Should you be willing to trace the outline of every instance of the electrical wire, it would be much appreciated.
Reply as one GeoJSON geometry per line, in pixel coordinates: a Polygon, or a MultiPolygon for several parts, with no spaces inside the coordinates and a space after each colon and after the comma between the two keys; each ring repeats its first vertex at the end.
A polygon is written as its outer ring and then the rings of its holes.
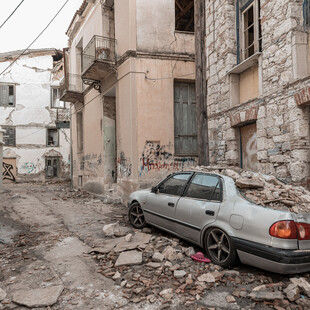
{"type": "Polygon", "coordinates": [[[8,21],[15,12],[24,1],[25,0],[22,0],[19,4],[13,11],[5,21],[1,24],[0,29],[2,28],[4,24],[8,21]]]}
{"type": "Polygon", "coordinates": [[[56,14],[47,25],[40,33],[30,44],[14,61],[0,73],[0,76],[6,72],[22,55],[26,52],[45,31],[58,15],[69,1],[70,0],[66,0],[66,1],[59,10],[56,14]]]}

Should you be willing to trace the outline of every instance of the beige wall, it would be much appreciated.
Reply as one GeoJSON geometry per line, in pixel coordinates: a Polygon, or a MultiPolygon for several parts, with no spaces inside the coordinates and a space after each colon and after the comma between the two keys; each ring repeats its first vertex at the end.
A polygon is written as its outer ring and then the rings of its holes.
{"type": "Polygon", "coordinates": [[[259,95],[259,83],[258,66],[254,66],[241,73],[240,76],[240,103],[246,102],[247,101],[251,99],[257,98],[259,95]]]}
{"type": "Polygon", "coordinates": [[[127,50],[136,50],[136,0],[114,0],[115,24],[115,38],[117,41],[117,47],[116,49],[118,57],[122,56],[127,50]]]}
{"type": "Polygon", "coordinates": [[[194,46],[194,34],[175,32],[175,0],[136,0],[137,6],[136,10],[137,28],[137,51],[176,53],[186,53],[193,54],[195,53],[194,46]]]}

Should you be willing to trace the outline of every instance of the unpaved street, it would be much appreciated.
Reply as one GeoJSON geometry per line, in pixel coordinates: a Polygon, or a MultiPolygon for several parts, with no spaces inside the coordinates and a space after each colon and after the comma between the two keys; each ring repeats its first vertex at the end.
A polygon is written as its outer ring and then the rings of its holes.
{"type": "Polygon", "coordinates": [[[245,266],[239,266],[232,270],[224,270],[212,264],[194,263],[188,256],[193,252],[192,245],[179,240],[153,228],[148,228],[141,231],[134,230],[129,226],[127,218],[127,208],[121,204],[106,204],[100,199],[89,194],[70,190],[68,184],[6,184],[0,198],[0,309],[26,309],[30,308],[49,309],[199,309],[309,309],[310,286],[308,282],[309,274],[282,276],[271,274],[245,266]]]}

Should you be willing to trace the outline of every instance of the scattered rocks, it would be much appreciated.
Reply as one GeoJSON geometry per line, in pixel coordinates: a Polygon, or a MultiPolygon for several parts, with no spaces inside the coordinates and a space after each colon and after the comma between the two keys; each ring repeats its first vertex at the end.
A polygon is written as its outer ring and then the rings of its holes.
{"type": "Polygon", "coordinates": [[[152,260],[155,262],[162,262],[165,258],[166,257],[162,254],[163,253],[155,252],[152,257],[152,260]]]}
{"type": "Polygon", "coordinates": [[[163,254],[166,259],[170,261],[175,261],[176,259],[177,252],[176,251],[173,247],[169,246],[167,246],[164,250],[162,254],[163,254]]]}

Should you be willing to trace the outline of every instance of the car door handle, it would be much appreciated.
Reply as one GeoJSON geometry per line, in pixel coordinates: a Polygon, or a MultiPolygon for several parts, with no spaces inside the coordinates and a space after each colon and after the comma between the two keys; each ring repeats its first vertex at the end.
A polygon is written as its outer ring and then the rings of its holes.
{"type": "Polygon", "coordinates": [[[213,212],[215,211],[207,210],[205,212],[207,215],[214,216],[215,213],[213,212]]]}
{"type": "Polygon", "coordinates": [[[170,202],[169,201],[168,206],[173,207],[175,207],[175,204],[170,202]]]}

